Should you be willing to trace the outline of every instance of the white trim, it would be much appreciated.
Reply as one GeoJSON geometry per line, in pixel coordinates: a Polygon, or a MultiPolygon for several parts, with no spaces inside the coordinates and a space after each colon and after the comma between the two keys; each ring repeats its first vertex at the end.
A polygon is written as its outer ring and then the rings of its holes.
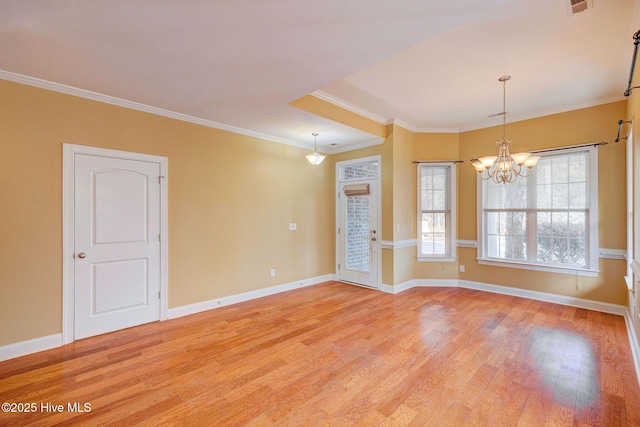
{"type": "Polygon", "coordinates": [[[477,248],[477,241],[473,240],[457,240],[456,244],[458,248],[459,247],[472,248],[477,248]]]}
{"type": "Polygon", "coordinates": [[[389,124],[387,119],[355,106],[320,90],[315,91],[310,93],[311,96],[315,97],[331,104],[378,123],[384,125],[389,124]]]}
{"type": "Polygon", "coordinates": [[[623,249],[598,248],[598,257],[600,258],[609,259],[626,260],[627,251],[623,249]]]}
{"type": "Polygon", "coordinates": [[[452,262],[456,260],[457,232],[457,170],[456,163],[452,161],[443,161],[441,162],[417,163],[416,168],[416,187],[417,191],[416,200],[416,227],[417,237],[416,242],[417,247],[416,254],[419,262],[452,262]],[[422,170],[447,168],[446,192],[447,196],[449,217],[449,222],[446,228],[446,237],[447,249],[445,254],[440,255],[424,254],[422,251],[422,221],[422,170]]]}
{"type": "Polygon", "coordinates": [[[386,139],[379,137],[370,140],[358,143],[345,145],[331,146],[323,146],[318,150],[329,154],[334,154],[346,152],[369,147],[383,144],[386,139]]]}
{"type": "Polygon", "coordinates": [[[335,165],[335,222],[336,226],[335,233],[335,268],[337,280],[339,280],[340,274],[339,263],[340,265],[340,237],[338,233],[340,222],[340,183],[347,182],[340,179],[340,172],[342,167],[360,163],[377,162],[378,168],[377,177],[371,177],[359,180],[361,181],[376,180],[377,195],[376,199],[377,209],[377,221],[376,228],[378,235],[376,256],[377,268],[376,275],[377,277],[375,285],[372,289],[379,289],[381,285],[382,275],[382,239],[382,165],[382,155],[376,155],[336,162],[335,165]]]}
{"type": "Polygon", "coordinates": [[[160,231],[161,235],[160,246],[160,320],[166,320],[168,311],[168,244],[169,240],[168,229],[168,157],[147,154],[130,152],[85,146],[63,143],[63,285],[62,338],[63,344],[74,342],[74,264],[73,260],[74,246],[74,158],[76,154],[82,154],[145,161],[159,164],[162,178],[160,188],[160,231]]]}
{"type": "Polygon", "coordinates": [[[638,341],[638,336],[635,330],[633,321],[631,313],[627,309],[625,312],[625,321],[627,328],[628,336],[630,344],[632,356],[638,382],[640,385],[640,344],[638,341]]]}
{"type": "Polygon", "coordinates": [[[299,142],[241,128],[168,110],[115,97],[69,86],[45,80],[23,75],[2,70],[0,70],[0,79],[1,79],[40,88],[112,105],[192,123],[208,127],[222,130],[280,143],[306,149],[312,149],[314,145],[299,142]]]}
{"type": "Polygon", "coordinates": [[[626,310],[625,306],[614,304],[583,299],[537,291],[522,289],[463,280],[459,280],[459,287],[469,289],[520,297],[540,301],[575,307],[617,315],[624,316],[626,310]]]}
{"type": "Polygon", "coordinates": [[[552,273],[565,274],[588,277],[599,277],[599,270],[575,268],[567,267],[542,265],[536,264],[522,263],[511,261],[487,259],[477,259],[478,264],[498,267],[513,268],[536,271],[540,271],[552,273]]]}
{"type": "Polygon", "coordinates": [[[284,292],[318,284],[329,281],[336,280],[336,275],[331,274],[283,284],[275,286],[223,297],[170,309],[168,313],[168,318],[172,319],[198,313],[209,310],[255,299],[284,292]]]}
{"type": "MultiPolygon", "coordinates": [[[[533,119],[551,115],[602,105],[625,100],[626,97],[619,95],[615,95],[588,102],[575,104],[567,106],[540,110],[529,114],[513,115],[509,114],[509,124],[521,121],[533,119]]],[[[481,129],[491,128],[489,127],[500,126],[494,121],[487,121],[468,125],[460,126],[460,133],[481,129]]]]}
{"type": "Polygon", "coordinates": [[[415,287],[457,287],[519,297],[562,305],[575,307],[617,315],[624,316],[628,309],[625,306],[614,304],[583,299],[548,293],[504,286],[464,280],[450,279],[414,279],[394,286],[388,285],[382,285],[381,290],[390,293],[396,294],[415,287]]]}
{"type": "Polygon", "coordinates": [[[405,240],[394,241],[382,240],[381,243],[381,248],[384,249],[392,249],[392,250],[404,248],[417,246],[417,239],[407,239],[405,240]]]}
{"type": "Polygon", "coordinates": [[[416,257],[419,262],[454,262],[458,259],[454,256],[420,256],[416,257]]]}
{"type": "Polygon", "coordinates": [[[59,347],[63,344],[62,337],[62,333],[55,334],[11,344],[0,347],[0,362],[29,354],[47,350],[54,348],[59,347]]]}
{"type": "MultiPolygon", "coordinates": [[[[587,268],[572,266],[546,264],[538,262],[534,259],[536,255],[535,249],[536,239],[530,234],[536,232],[535,227],[527,229],[526,234],[528,243],[527,260],[510,260],[488,257],[487,241],[485,239],[487,225],[485,213],[486,186],[489,181],[482,179],[481,174],[477,174],[477,239],[478,243],[477,258],[479,264],[565,274],[577,275],[591,277],[598,277],[599,273],[598,268],[599,250],[597,245],[599,240],[598,229],[598,151],[596,146],[574,146],[572,147],[564,147],[564,154],[550,153],[539,153],[542,159],[570,155],[574,153],[586,153],[588,162],[586,166],[587,172],[587,179],[588,221],[586,233],[587,237],[586,260],[587,268]]],[[[530,209],[529,203],[533,204],[532,187],[527,186],[527,205],[524,212],[537,212],[537,209],[530,209]]],[[[535,168],[532,177],[535,181],[537,168],[535,168]]]]}
{"type": "Polygon", "coordinates": [[[419,128],[397,118],[391,120],[392,124],[402,127],[412,132],[417,133],[457,133],[461,132],[459,128],[419,128]]]}

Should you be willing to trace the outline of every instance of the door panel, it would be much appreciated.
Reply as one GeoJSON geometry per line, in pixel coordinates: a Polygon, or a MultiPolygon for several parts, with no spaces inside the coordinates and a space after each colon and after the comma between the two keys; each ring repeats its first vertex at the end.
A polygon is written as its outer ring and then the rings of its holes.
{"type": "Polygon", "coordinates": [[[160,167],[158,163],[79,154],[75,154],[74,181],[75,198],[74,205],[74,337],[78,339],[158,320],[160,316],[160,187],[159,183],[160,167]]]}
{"type": "Polygon", "coordinates": [[[377,288],[377,274],[378,270],[377,261],[378,242],[377,219],[377,187],[375,179],[366,181],[358,182],[368,184],[369,194],[349,195],[345,194],[345,187],[358,185],[352,181],[340,184],[339,208],[340,212],[339,239],[340,248],[339,279],[345,281],[370,287],[377,288]]]}

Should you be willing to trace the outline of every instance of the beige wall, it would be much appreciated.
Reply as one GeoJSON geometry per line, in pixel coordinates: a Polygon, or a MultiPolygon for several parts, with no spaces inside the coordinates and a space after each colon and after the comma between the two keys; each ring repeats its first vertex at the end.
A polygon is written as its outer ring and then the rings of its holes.
{"type": "MultiPolygon", "coordinates": [[[[465,265],[467,272],[458,274],[460,279],[506,286],[624,305],[626,301],[626,290],[624,281],[625,265],[624,260],[599,259],[600,276],[596,278],[579,277],[568,275],[529,271],[525,274],[518,269],[480,265],[475,261],[476,249],[459,248],[460,263],[465,265]]],[[[523,151],[581,144],[598,141],[612,141],[615,136],[618,120],[626,116],[626,102],[622,101],[514,123],[507,125],[507,136],[513,140],[512,151],[523,151]]],[[[625,144],[611,144],[598,148],[599,190],[599,248],[626,249],[625,144]]],[[[459,170],[459,215],[458,238],[464,240],[476,240],[476,171],[466,162],[459,170]]],[[[495,141],[501,137],[501,128],[494,127],[460,134],[460,157],[465,160],[486,155],[492,155],[496,153],[495,141]]]]}
{"type": "MultiPolygon", "coordinates": [[[[413,148],[413,160],[423,160],[434,161],[438,160],[447,161],[462,160],[459,156],[459,133],[418,133],[415,138],[413,148]]],[[[452,262],[418,262],[416,256],[417,252],[414,247],[413,254],[413,275],[415,279],[458,279],[458,261],[452,262]]],[[[417,168],[415,164],[410,165],[412,176],[412,191],[415,194],[412,207],[412,219],[414,226],[414,235],[417,235],[417,168]]],[[[459,181],[460,170],[466,168],[467,163],[457,164],[457,181],[459,181]]],[[[458,210],[458,219],[463,213],[458,210]]]]}
{"type": "Polygon", "coordinates": [[[166,156],[169,160],[169,304],[171,308],[334,272],[334,212],[333,191],[334,169],[331,157],[318,167],[310,166],[303,158],[307,151],[293,147],[0,80],[0,113],[3,118],[0,135],[0,346],[61,332],[62,302],[62,143],[69,143],[166,156]],[[297,231],[288,231],[289,222],[297,222],[297,231]],[[276,268],[276,278],[270,278],[270,268],[276,268]]]}
{"type": "MultiPolygon", "coordinates": [[[[416,238],[416,168],[412,160],[465,160],[458,167],[458,240],[476,240],[476,173],[467,160],[492,153],[501,130],[497,127],[458,134],[414,133],[393,124],[370,132],[385,134],[384,144],[330,156],[317,168],[304,161],[306,150],[0,80],[0,112],[4,119],[0,131],[0,219],[0,307],[0,346],[61,332],[62,290],[62,142],[160,155],[169,157],[169,307],[176,307],[335,272],[335,162],[375,155],[382,156],[382,240],[397,241],[416,238]],[[296,221],[299,230],[291,233],[286,225],[296,221]],[[268,275],[272,267],[278,272],[274,279],[268,275]]],[[[415,247],[382,250],[382,284],[398,285],[413,279],[460,279],[553,293],[618,304],[626,304],[625,261],[600,259],[600,277],[590,278],[477,265],[475,249],[458,248],[458,263],[421,263],[416,260],[415,247]],[[458,273],[459,264],[465,264],[466,273],[458,273]]],[[[507,132],[517,151],[612,140],[618,119],[637,113],[640,102],[633,98],[628,111],[625,101],[509,124],[507,132]]],[[[610,144],[599,149],[600,247],[618,249],[625,248],[625,152],[623,144],[610,144]]]]}

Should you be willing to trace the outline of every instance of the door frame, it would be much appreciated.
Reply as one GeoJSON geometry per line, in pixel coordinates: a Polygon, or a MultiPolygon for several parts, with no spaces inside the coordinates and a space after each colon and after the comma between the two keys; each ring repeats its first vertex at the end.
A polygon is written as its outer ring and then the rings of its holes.
{"type": "Polygon", "coordinates": [[[378,230],[378,237],[375,243],[376,247],[376,282],[373,288],[366,286],[369,289],[380,289],[382,277],[382,260],[381,253],[382,231],[381,227],[382,209],[381,197],[382,189],[381,181],[382,172],[381,155],[370,156],[343,161],[335,162],[335,244],[336,251],[335,264],[335,268],[337,280],[340,280],[340,270],[338,266],[340,262],[341,249],[340,244],[340,237],[337,230],[340,226],[340,183],[350,181],[344,181],[340,180],[340,169],[345,166],[374,161],[378,162],[378,172],[377,177],[365,178],[359,180],[377,180],[377,194],[375,195],[374,202],[377,206],[376,230],[378,230]]]}
{"type": "Polygon", "coordinates": [[[160,231],[161,235],[160,246],[160,320],[166,320],[168,316],[168,199],[168,157],[160,156],[63,143],[63,295],[62,318],[62,340],[64,345],[74,341],[75,316],[74,311],[75,302],[74,287],[75,278],[74,265],[74,257],[75,191],[74,187],[75,173],[75,155],[79,154],[156,163],[160,165],[160,231]]]}

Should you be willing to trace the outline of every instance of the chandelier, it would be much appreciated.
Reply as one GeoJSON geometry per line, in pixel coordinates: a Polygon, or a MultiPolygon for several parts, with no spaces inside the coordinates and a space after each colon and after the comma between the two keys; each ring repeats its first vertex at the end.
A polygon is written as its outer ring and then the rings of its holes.
{"type": "Polygon", "coordinates": [[[518,153],[511,155],[509,150],[509,146],[512,141],[506,138],[506,83],[512,76],[506,75],[499,78],[498,80],[503,83],[503,111],[498,115],[502,115],[503,119],[502,125],[503,129],[502,139],[496,142],[496,146],[498,146],[498,155],[472,159],[471,162],[482,179],[486,180],[491,179],[496,183],[514,183],[518,177],[525,177],[530,175],[532,169],[541,157],[534,156],[529,152],[518,153]]]}
{"type": "Polygon", "coordinates": [[[305,156],[308,162],[313,165],[319,165],[325,159],[326,155],[322,154],[321,153],[317,151],[317,144],[316,139],[318,135],[318,133],[311,133],[314,137],[314,152],[305,156]]]}

